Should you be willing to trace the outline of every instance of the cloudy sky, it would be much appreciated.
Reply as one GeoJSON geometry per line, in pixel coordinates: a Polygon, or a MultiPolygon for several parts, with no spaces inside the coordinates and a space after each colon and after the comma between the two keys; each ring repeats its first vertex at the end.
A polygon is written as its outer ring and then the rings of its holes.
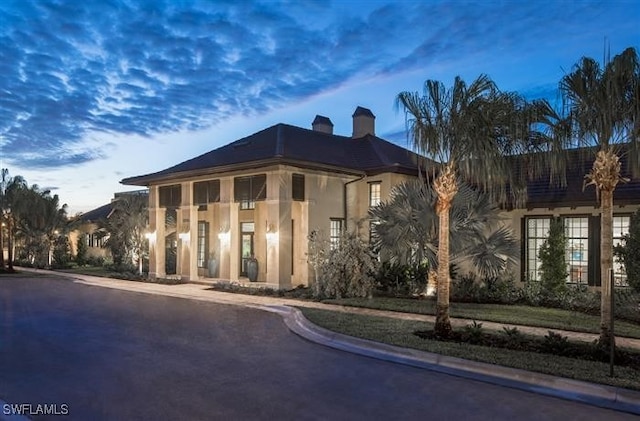
{"type": "Polygon", "coordinates": [[[627,47],[640,48],[640,10],[637,0],[589,1],[529,1],[525,0],[439,1],[292,0],[288,1],[90,0],[1,0],[0,5],[0,166],[60,195],[72,215],[108,203],[114,192],[133,189],[118,183],[122,178],[158,171],[279,122],[310,128],[316,113],[332,118],[336,134],[351,135],[351,115],[358,104],[371,109],[376,116],[376,134],[406,147],[403,115],[394,109],[394,98],[399,92],[420,90],[425,79],[438,79],[449,85],[457,74],[469,81],[484,72],[494,79],[502,90],[516,90],[528,96],[557,99],[557,82],[583,55],[602,60],[606,46],[615,54],[627,47]]]}

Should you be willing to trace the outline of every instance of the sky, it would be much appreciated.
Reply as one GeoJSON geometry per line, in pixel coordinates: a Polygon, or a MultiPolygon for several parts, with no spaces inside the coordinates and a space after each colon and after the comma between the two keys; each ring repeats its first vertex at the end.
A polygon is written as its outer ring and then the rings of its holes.
{"type": "Polygon", "coordinates": [[[557,83],[584,55],[602,61],[607,50],[614,56],[630,46],[640,50],[640,2],[636,0],[530,1],[526,0],[440,1],[291,0],[287,1],[91,0],[0,0],[0,167],[58,195],[71,216],[108,203],[116,192],[141,188],[119,184],[122,179],[161,170],[281,122],[308,128],[317,114],[331,118],[335,134],[351,136],[352,114],[357,106],[369,107],[376,116],[376,135],[407,147],[404,114],[395,108],[395,98],[401,91],[421,91],[425,81],[432,78],[450,86],[457,75],[470,82],[481,74],[488,74],[502,90],[516,91],[528,97],[558,101],[557,83]]]}

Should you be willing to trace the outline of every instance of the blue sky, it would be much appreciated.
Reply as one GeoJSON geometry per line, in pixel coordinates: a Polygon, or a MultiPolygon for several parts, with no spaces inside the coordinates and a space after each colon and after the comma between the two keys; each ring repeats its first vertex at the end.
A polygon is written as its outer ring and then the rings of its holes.
{"type": "Polygon", "coordinates": [[[60,195],[72,215],[108,203],[114,192],[133,189],[118,183],[122,178],[158,171],[280,122],[309,128],[316,113],[333,119],[335,134],[351,135],[351,115],[358,104],[371,109],[376,116],[376,134],[406,147],[403,115],[393,107],[398,92],[420,90],[425,79],[442,80],[448,87],[458,74],[468,81],[485,72],[504,90],[516,90],[531,98],[545,97],[555,101],[559,79],[584,55],[601,60],[607,45],[614,55],[629,47],[640,49],[640,6],[637,1],[457,1],[245,1],[1,0],[0,5],[0,166],[60,195]]]}

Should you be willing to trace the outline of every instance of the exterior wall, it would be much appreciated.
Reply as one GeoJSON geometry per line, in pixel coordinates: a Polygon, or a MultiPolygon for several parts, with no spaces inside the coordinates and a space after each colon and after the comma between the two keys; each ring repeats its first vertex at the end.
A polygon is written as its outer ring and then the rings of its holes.
{"type": "MultiPolygon", "coordinates": [[[[77,241],[80,236],[85,234],[89,235],[95,233],[98,229],[97,224],[91,223],[83,223],[73,230],[69,232],[68,237],[69,244],[71,253],[74,258],[77,254],[77,241]]],[[[109,258],[110,256],[108,249],[101,247],[87,246],[87,257],[96,257],[109,258]]]]}
{"type": "MultiPolygon", "coordinates": [[[[518,265],[514,268],[513,272],[521,282],[525,282],[528,278],[526,268],[527,264],[526,247],[526,229],[525,222],[527,217],[589,217],[589,226],[589,283],[590,286],[598,286],[600,283],[599,267],[600,241],[599,235],[600,211],[600,207],[579,207],[573,208],[564,207],[551,209],[546,208],[526,209],[517,209],[507,212],[503,212],[504,222],[512,228],[514,235],[520,243],[520,257],[518,265]]],[[[640,208],[640,204],[629,206],[614,206],[613,210],[614,216],[630,215],[640,208]]]]}
{"type": "MultiPolygon", "coordinates": [[[[196,280],[215,276],[221,279],[245,282],[249,280],[241,276],[241,223],[254,222],[254,255],[259,264],[258,283],[277,288],[289,288],[299,285],[308,285],[313,273],[307,260],[309,234],[316,229],[329,235],[331,219],[349,219],[349,225],[367,217],[369,198],[368,181],[381,181],[381,198],[387,198],[393,185],[411,177],[395,174],[383,174],[377,177],[365,178],[333,172],[306,169],[285,165],[276,165],[257,170],[232,172],[169,182],[150,186],[149,204],[150,220],[150,277],[165,277],[165,239],[169,233],[165,228],[165,209],[159,206],[159,186],[180,184],[182,188],[181,204],[177,211],[176,226],[178,242],[177,257],[177,276],[185,280],[196,280]],[[259,174],[266,174],[267,193],[265,201],[255,201],[255,209],[243,210],[234,200],[234,178],[259,174]],[[208,203],[205,210],[193,205],[193,182],[220,179],[220,202],[208,203]],[[209,274],[208,267],[197,267],[198,238],[198,221],[208,222],[208,258],[216,258],[218,267],[216,274],[209,274]],[[292,200],[292,177],[294,173],[305,175],[305,201],[292,200]],[[348,207],[344,207],[346,195],[348,207]]],[[[364,232],[368,237],[368,222],[364,232]]]]}

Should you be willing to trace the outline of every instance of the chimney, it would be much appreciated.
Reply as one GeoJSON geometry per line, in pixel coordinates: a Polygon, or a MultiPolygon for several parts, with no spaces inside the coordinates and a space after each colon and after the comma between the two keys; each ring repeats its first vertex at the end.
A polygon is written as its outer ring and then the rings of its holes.
{"type": "Polygon", "coordinates": [[[368,134],[375,135],[375,115],[369,109],[359,106],[358,106],[352,116],[353,118],[353,131],[352,138],[359,138],[364,136],[368,134]]]}
{"type": "Polygon", "coordinates": [[[329,118],[321,115],[317,115],[312,123],[312,127],[313,131],[316,131],[329,134],[333,134],[333,124],[329,118]]]}

